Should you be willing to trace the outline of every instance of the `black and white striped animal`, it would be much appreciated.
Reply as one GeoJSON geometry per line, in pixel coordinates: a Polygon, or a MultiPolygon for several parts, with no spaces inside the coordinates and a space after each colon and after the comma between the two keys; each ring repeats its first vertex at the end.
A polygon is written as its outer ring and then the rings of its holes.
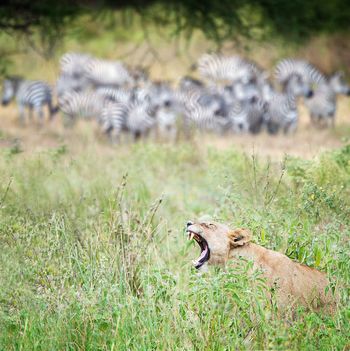
{"type": "Polygon", "coordinates": [[[101,115],[103,109],[107,102],[105,98],[95,92],[90,91],[86,92],[81,92],[69,91],[58,97],[58,104],[61,111],[69,118],[71,122],[75,122],[79,118],[87,120],[93,119],[97,120],[101,115]]]}
{"type": "Polygon", "coordinates": [[[57,94],[60,95],[68,91],[72,91],[81,92],[88,90],[91,84],[86,76],[86,68],[89,62],[93,59],[92,56],[84,53],[68,52],[63,55],[60,59],[59,65],[60,67],[60,74],[56,84],[57,94]]]}
{"type": "Polygon", "coordinates": [[[32,120],[34,110],[40,123],[42,123],[44,118],[44,106],[48,107],[50,121],[58,110],[58,107],[53,107],[52,100],[52,90],[49,84],[45,82],[37,80],[36,81],[23,79],[18,77],[9,77],[4,80],[3,85],[2,105],[7,105],[14,99],[15,99],[19,109],[19,116],[21,124],[25,122],[26,115],[25,110],[28,109],[28,117],[32,120]]]}
{"type": "Polygon", "coordinates": [[[122,87],[116,88],[104,87],[100,87],[95,90],[95,92],[99,95],[100,95],[105,99],[109,101],[120,103],[128,104],[132,99],[133,98],[131,90],[122,87]]]}
{"type": "Polygon", "coordinates": [[[126,129],[126,121],[128,117],[129,109],[128,105],[124,103],[121,103],[109,101],[104,107],[101,112],[99,119],[99,123],[101,127],[101,131],[108,136],[111,142],[119,142],[122,131],[126,129]]]}
{"type": "Polygon", "coordinates": [[[103,132],[110,136],[114,134],[114,140],[117,140],[120,136],[121,132],[125,132],[131,136],[133,140],[137,140],[148,135],[151,130],[156,124],[155,111],[150,102],[150,98],[146,90],[139,88],[134,88],[130,93],[130,100],[127,102],[119,102],[106,100],[103,108],[99,116],[98,120],[101,126],[103,132]]]}
{"type": "Polygon", "coordinates": [[[68,75],[64,74],[60,74],[56,81],[55,89],[57,97],[63,96],[65,93],[72,92],[82,92],[86,91],[88,87],[87,82],[81,79],[78,79],[68,75]]]}
{"type": "Polygon", "coordinates": [[[299,115],[297,105],[297,97],[305,97],[309,98],[314,94],[308,83],[304,82],[302,78],[297,74],[293,74],[286,83],[284,88],[284,92],[277,92],[273,93],[267,105],[266,117],[267,129],[270,134],[276,134],[281,128],[286,133],[290,133],[295,131],[297,127],[299,115]]]}
{"type": "Polygon", "coordinates": [[[278,63],[275,69],[275,76],[277,80],[282,86],[283,92],[274,92],[271,96],[268,102],[266,114],[265,114],[267,129],[270,134],[276,134],[281,128],[286,133],[294,132],[297,127],[299,115],[297,105],[297,97],[304,97],[309,98],[313,95],[312,84],[322,79],[322,77],[317,69],[305,61],[290,59],[284,59],[278,63]]]}
{"type": "Polygon", "coordinates": [[[84,53],[68,52],[61,56],[59,63],[60,73],[67,76],[78,79],[82,79],[85,73],[85,68],[89,61],[92,60],[92,56],[84,53]]]}
{"type": "Polygon", "coordinates": [[[336,111],[337,95],[350,95],[350,87],[345,81],[342,73],[338,72],[329,77],[326,81],[326,79],[319,83],[314,92],[314,95],[308,99],[304,100],[305,104],[309,111],[311,122],[315,125],[322,126],[323,124],[330,125],[334,126],[335,120],[336,111]]]}
{"type": "Polygon", "coordinates": [[[185,76],[181,78],[179,84],[179,89],[183,91],[188,91],[192,89],[199,89],[204,87],[204,83],[201,81],[192,77],[188,76],[185,76]]]}
{"type": "Polygon", "coordinates": [[[202,90],[192,90],[179,99],[184,109],[183,113],[188,124],[191,123],[201,130],[208,130],[223,134],[230,130],[231,125],[229,117],[229,108],[225,101],[224,97],[213,89],[204,89],[202,90]]]}
{"type": "Polygon", "coordinates": [[[95,87],[118,87],[126,85],[130,85],[133,83],[133,79],[131,75],[126,68],[121,62],[117,61],[112,61],[94,58],[91,58],[87,63],[84,69],[84,75],[91,84],[95,87]]]}
{"type": "Polygon", "coordinates": [[[255,74],[254,70],[251,65],[248,61],[238,56],[226,56],[215,54],[205,54],[200,57],[197,64],[198,70],[201,76],[212,81],[226,81],[233,82],[241,80],[242,81],[249,81],[254,79],[255,74]]]}
{"type": "Polygon", "coordinates": [[[285,92],[290,80],[293,76],[297,76],[302,82],[310,87],[316,85],[325,80],[324,76],[315,66],[304,60],[290,58],[286,58],[278,62],[274,70],[274,74],[277,81],[282,87],[285,92]]]}
{"type": "Polygon", "coordinates": [[[288,94],[279,92],[275,92],[272,96],[269,102],[267,107],[266,120],[265,120],[267,128],[268,133],[272,134],[276,134],[281,128],[285,134],[290,133],[295,131],[297,127],[298,121],[297,98],[292,94],[288,94]]]}

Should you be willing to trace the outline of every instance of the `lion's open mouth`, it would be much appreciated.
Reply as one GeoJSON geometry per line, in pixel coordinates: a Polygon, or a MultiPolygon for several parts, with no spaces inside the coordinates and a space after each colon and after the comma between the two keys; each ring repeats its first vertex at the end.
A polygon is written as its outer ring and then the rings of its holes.
{"type": "Polygon", "coordinates": [[[201,250],[201,253],[198,259],[193,261],[193,263],[196,269],[198,269],[203,266],[203,264],[209,260],[210,256],[210,250],[207,241],[202,237],[198,234],[190,230],[187,230],[188,235],[190,240],[194,239],[199,245],[201,250]]]}

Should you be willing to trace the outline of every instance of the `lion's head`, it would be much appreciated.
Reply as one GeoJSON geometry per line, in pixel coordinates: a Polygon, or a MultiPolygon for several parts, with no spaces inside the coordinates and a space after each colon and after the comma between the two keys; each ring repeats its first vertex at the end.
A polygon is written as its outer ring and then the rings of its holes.
{"type": "Polygon", "coordinates": [[[249,230],[240,228],[232,230],[226,225],[210,221],[206,222],[197,222],[187,221],[187,232],[189,236],[189,239],[193,239],[199,244],[201,251],[200,256],[194,263],[195,268],[199,269],[201,267],[207,262],[210,264],[225,264],[231,251],[246,244],[250,241],[251,235],[249,230]]]}

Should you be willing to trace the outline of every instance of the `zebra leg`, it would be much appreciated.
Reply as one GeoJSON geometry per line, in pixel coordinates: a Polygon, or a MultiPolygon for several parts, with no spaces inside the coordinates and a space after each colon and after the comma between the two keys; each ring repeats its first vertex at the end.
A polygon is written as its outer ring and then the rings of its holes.
{"type": "Polygon", "coordinates": [[[322,128],[326,127],[327,123],[327,118],[323,118],[325,117],[321,115],[318,115],[317,123],[318,127],[322,129],[322,128]]]}
{"type": "Polygon", "coordinates": [[[25,122],[25,106],[22,104],[20,104],[19,107],[19,121],[22,126],[24,126],[25,122]]]}
{"type": "Polygon", "coordinates": [[[137,131],[139,130],[133,132],[133,141],[136,142],[140,140],[142,136],[142,135],[141,131],[137,131]]]}
{"type": "Polygon", "coordinates": [[[269,121],[268,120],[267,126],[267,130],[269,134],[274,135],[278,133],[279,129],[279,125],[276,123],[269,121]]]}
{"type": "Polygon", "coordinates": [[[311,125],[314,126],[315,126],[317,122],[316,123],[316,118],[315,114],[311,113],[310,116],[311,125]]]}
{"type": "Polygon", "coordinates": [[[330,126],[333,130],[335,127],[335,115],[333,114],[329,114],[330,126]]]}
{"type": "Polygon", "coordinates": [[[297,128],[297,123],[295,122],[291,122],[293,123],[290,123],[284,127],[284,134],[287,135],[293,134],[295,133],[297,128]]]}
{"type": "Polygon", "coordinates": [[[31,122],[33,121],[33,107],[31,106],[29,106],[28,111],[28,117],[31,122]]]}
{"type": "Polygon", "coordinates": [[[110,126],[104,131],[107,136],[108,139],[111,144],[117,143],[115,141],[113,130],[114,131],[112,126],[110,126]]]}
{"type": "Polygon", "coordinates": [[[63,113],[62,112],[63,127],[67,129],[72,129],[75,125],[77,120],[78,119],[73,116],[63,113]]]}
{"type": "Polygon", "coordinates": [[[43,124],[44,115],[43,111],[42,106],[36,106],[35,108],[37,116],[39,123],[40,126],[44,125],[43,124]]]}
{"type": "Polygon", "coordinates": [[[50,99],[48,102],[49,116],[49,120],[52,121],[55,116],[56,113],[58,112],[59,108],[58,106],[54,107],[53,108],[52,102],[50,99]]]}

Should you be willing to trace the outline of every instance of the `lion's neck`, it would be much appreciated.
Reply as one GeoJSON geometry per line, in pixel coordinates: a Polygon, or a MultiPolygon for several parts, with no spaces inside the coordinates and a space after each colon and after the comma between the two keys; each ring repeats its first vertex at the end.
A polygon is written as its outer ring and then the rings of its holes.
{"type": "Polygon", "coordinates": [[[235,259],[239,257],[241,257],[245,258],[249,260],[253,260],[256,262],[264,255],[267,250],[266,248],[260,246],[253,243],[248,243],[240,247],[238,247],[230,251],[229,259],[235,259]]]}

